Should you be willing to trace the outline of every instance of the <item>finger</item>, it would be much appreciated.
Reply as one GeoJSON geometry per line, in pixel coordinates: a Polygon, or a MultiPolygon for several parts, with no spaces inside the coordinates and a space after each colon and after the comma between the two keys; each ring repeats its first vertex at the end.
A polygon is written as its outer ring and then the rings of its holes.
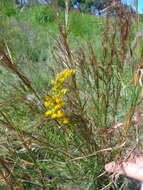
{"type": "Polygon", "coordinates": [[[110,173],[112,173],[116,171],[117,169],[117,165],[114,161],[112,162],[111,162],[105,165],[105,170],[110,173]]]}
{"type": "MultiPolygon", "coordinates": [[[[117,173],[125,176],[128,177],[141,181],[143,181],[143,166],[139,165],[142,164],[138,161],[140,160],[137,161],[140,163],[124,162],[123,162],[119,165],[114,162],[111,162],[105,165],[105,170],[109,173],[117,173]]],[[[140,161],[142,162],[142,158],[140,161]]]]}

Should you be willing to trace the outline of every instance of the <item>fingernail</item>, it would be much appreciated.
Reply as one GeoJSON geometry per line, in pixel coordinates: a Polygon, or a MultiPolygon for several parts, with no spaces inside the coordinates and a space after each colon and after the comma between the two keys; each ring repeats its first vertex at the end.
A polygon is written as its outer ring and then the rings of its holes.
{"type": "Polygon", "coordinates": [[[115,162],[112,162],[105,165],[105,170],[108,172],[112,172],[115,164],[115,162]]]}

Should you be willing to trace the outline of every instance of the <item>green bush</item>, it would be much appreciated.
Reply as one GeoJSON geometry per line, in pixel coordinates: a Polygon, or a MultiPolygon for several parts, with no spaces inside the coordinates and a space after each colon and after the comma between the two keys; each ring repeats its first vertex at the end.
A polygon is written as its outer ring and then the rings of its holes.
{"type": "Polygon", "coordinates": [[[12,0],[6,1],[8,0],[4,1],[1,1],[0,4],[0,10],[1,14],[5,14],[4,15],[9,17],[14,16],[16,16],[17,10],[15,6],[14,5],[13,1],[12,0]]]}
{"type": "Polygon", "coordinates": [[[45,6],[41,7],[40,11],[39,12],[38,14],[37,12],[36,18],[40,24],[48,24],[46,23],[51,22],[55,21],[56,17],[56,14],[53,12],[55,12],[52,7],[45,6]]]}
{"type": "Polygon", "coordinates": [[[57,0],[57,4],[62,7],[66,7],[65,6],[64,0],[57,0]]]}
{"type": "MultiPolygon", "coordinates": [[[[57,5],[64,8],[65,6],[65,0],[57,0],[57,5]]],[[[72,2],[72,0],[68,0],[69,6],[71,6],[72,2]]]]}

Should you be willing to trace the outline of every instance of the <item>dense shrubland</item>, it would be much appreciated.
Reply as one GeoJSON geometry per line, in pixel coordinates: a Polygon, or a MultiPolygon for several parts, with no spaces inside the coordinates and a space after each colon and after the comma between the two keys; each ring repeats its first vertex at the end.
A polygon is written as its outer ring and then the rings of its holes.
{"type": "Polygon", "coordinates": [[[138,15],[134,19],[129,12],[124,12],[121,6],[115,7],[116,15],[114,18],[107,14],[106,18],[95,17],[74,11],[69,14],[66,8],[66,14],[64,19],[64,12],[58,9],[59,15],[57,18],[53,7],[42,6],[29,8],[20,11],[14,7],[11,9],[7,5],[0,14],[1,19],[0,22],[0,74],[0,127],[1,141],[0,164],[1,188],[6,189],[70,189],[72,186],[81,187],[85,189],[101,189],[107,186],[106,189],[115,189],[117,186],[125,189],[128,184],[127,180],[115,180],[107,175],[104,171],[104,164],[111,160],[130,159],[130,153],[140,153],[142,146],[142,77],[140,74],[143,59],[142,50],[142,44],[137,34],[140,29],[140,24],[138,21],[138,15]]]}

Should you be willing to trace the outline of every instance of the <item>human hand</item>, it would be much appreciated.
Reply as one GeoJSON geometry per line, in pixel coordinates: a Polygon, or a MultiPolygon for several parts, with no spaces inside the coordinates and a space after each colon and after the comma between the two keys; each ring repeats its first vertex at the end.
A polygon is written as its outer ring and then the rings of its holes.
{"type": "Polygon", "coordinates": [[[135,179],[139,181],[143,182],[143,155],[141,156],[135,156],[134,160],[132,161],[124,161],[119,164],[115,162],[114,161],[109,163],[105,165],[105,170],[109,173],[115,173],[121,175],[123,175],[127,177],[135,179]]]}

